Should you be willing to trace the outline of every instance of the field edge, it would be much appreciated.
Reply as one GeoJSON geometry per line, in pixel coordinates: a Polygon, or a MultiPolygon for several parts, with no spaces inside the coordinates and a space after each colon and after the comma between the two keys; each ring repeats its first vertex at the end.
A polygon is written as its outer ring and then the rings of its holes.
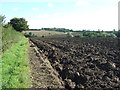
{"type": "Polygon", "coordinates": [[[22,40],[21,40],[17,43],[13,45],[13,46],[3,53],[2,58],[2,88],[29,88],[31,84],[30,73],[29,59],[28,52],[29,46],[29,42],[27,41],[30,41],[26,38],[22,38],[22,40]]]}

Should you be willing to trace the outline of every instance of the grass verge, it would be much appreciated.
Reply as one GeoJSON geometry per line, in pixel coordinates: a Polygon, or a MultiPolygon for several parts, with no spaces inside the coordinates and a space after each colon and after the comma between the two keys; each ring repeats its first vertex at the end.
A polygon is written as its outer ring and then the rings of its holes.
{"type": "Polygon", "coordinates": [[[14,45],[6,51],[3,53],[2,58],[2,88],[29,88],[30,84],[31,86],[30,75],[30,71],[28,57],[28,51],[29,45],[28,40],[27,38],[23,38],[23,39],[14,45]]]}

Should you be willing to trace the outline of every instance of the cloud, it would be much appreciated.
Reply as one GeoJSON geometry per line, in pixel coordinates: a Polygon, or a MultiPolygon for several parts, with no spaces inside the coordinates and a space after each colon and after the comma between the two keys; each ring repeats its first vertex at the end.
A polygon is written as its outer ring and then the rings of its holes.
{"type": "MultiPolygon", "coordinates": [[[[0,0],[0,2],[74,2],[79,1],[81,0],[0,0]]],[[[110,2],[118,2],[120,0],[95,0],[97,1],[110,2]]],[[[91,1],[95,1],[93,0],[88,0],[91,1]]]]}
{"type": "Polygon", "coordinates": [[[32,8],[33,11],[35,11],[39,10],[39,8],[32,8]]]}
{"type": "Polygon", "coordinates": [[[41,15],[38,15],[34,17],[39,18],[41,19],[44,18],[48,18],[49,16],[49,14],[45,14],[41,15]]]}
{"type": "Polygon", "coordinates": [[[2,2],[30,2],[28,1],[32,2],[36,2],[34,1],[38,2],[40,0],[0,0],[2,2]]]}
{"type": "Polygon", "coordinates": [[[0,0],[0,2],[65,2],[68,1],[66,2],[73,1],[75,0],[0,0]]]}
{"type": "Polygon", "coordinates": [[[53,7],[53,4],[52,3],[48,3],[48,7],[53,7]]]}
{"type": "Polygon", "coordinates": [[[76,4],[76,6],[87,6],[92,5],[88,2],[82,1],[78,1],[76,4]]]}
{"type": "Polygon", "coordinates": [[[14,11],[18,11],[20,9],[16,7],[16,8],[11,9],[14,11]]]}
{"type": "Polygon", "coordinates": [[[30,28],[35,28],[50,27],[54,27],[67,28],[77,30],[87,29],[94,30],[99,30],[97,29],[104,30],[111,30],[115,29],[117,30],[118,26],[117,28],[118,24],[117,22],[118,20],[118,16],[117,7],[113,8],[107,8],[103,10],[101,10],[94,12],[88,12],[82,13],[80,12],[76,14],[77,13],[70,14],[70,15],[59,13],[61,12],[58,12],[50,14],[44,14],[40,16],[35,17],[34,19],[30,18],[29,22],[30,28]]]}

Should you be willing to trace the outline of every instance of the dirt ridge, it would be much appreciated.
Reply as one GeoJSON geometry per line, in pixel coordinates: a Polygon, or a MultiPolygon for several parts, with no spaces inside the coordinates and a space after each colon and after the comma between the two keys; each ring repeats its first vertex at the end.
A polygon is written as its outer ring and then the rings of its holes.
{"type": "Polygon", "coordinates": [[[64,85],[64,84],[62,80],[58,78],[58,74],[59,75],[52,67],[49,61],[42,53],[43,52],[39,50],[36,45],[35,45],[30,41],[31,46],[30,47],[30,58],[31,72],[32,84],[31,88],[58,88],[56,89],[61,88],[65,88],[63,87],[64,85]]]}

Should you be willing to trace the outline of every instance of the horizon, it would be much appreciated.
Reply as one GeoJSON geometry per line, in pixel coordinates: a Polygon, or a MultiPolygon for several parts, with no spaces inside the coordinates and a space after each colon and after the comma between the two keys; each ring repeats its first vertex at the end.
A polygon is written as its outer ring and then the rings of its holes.
{"type": "Polygon", "coordinates": [[[57,0],[1,0],[0,6],[0,10],[2,15],[5,15],[6,19],[6,23],[7,22],[11,21],[9,20],[15,17],[20,18],[25,18],[28,23],[30,29],[51,28],[55,28],[53,27],[60,28],[65,28],[75,30],[84,30],[82,29],[89,30],[95,30],[95,31],[99,29],[105,31],[112,31],[113,29],[118,30],[118,4],[119,0],[96,0],[63,0],[65,1],[57,0]]]}
{"type": "MultiPolygon", "coordinates": [[[[113,30],[117,31],[119,31],[115,29],[111,30],[99,30],[101,29],[96,30],[84,29],[78,30],[70,29],[68,30],[79,31],[85,31],[83,30],[88,31],[102,31],[107,32],[105,31],[109,32],[110,31],[115,31],[113,30]]],[[[28,31],[32,30],[30,31],[34,30],[33,31],[45,30],[41,28],[35,29],[37,28],[31,28],[33,29],[29,28],[28,31]]],[[[61,29],[69,29],[67,28],[60,28],[54,27],[52,28],[61,29]]],[[[25,31],[27,30],[22,30],[25,31]]],[[[50,29],[52,29],[51,27],[50,29]]],[[[46,29],[45,31],[47,31],[46,29]]],[[[46,28],[47,28],[47,27],[46,26],[46,28]]],[[[49,30],[48,29],[48,31],[49,31],[49,30]]]]}

